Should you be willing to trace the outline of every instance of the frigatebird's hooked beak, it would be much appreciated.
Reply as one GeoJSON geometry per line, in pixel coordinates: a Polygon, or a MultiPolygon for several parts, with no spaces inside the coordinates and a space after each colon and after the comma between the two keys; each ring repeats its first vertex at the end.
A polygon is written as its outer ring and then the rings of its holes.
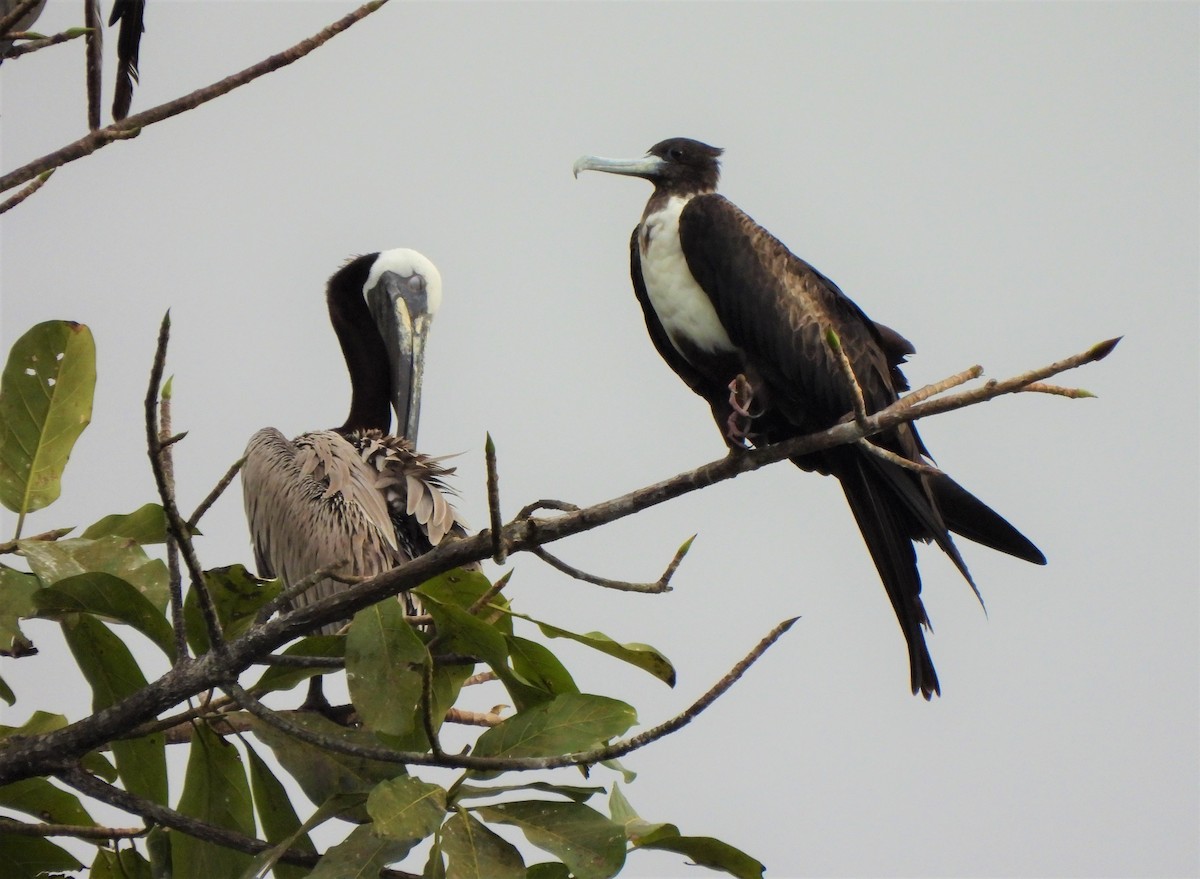
{"type": "Polygon", "coordinates": [[[419,423],[422,382],[427,335],[441,298],[441,279],[436,267],[422,255],[407,248],[380,253],[363,288],[369,310],[384,342],[391,368],[392,405],[397,417],[397,431],[415,445],[419,423]]]}
{"type": "Polygon", "coordinates": [[[589,170],[652,179],[660,175],[667,162],[661,157],[650,155],[635,159],[615,159],[586,155],[576,160],[573,166],[573,174],[576,179],[581,171],[589,170]]]}

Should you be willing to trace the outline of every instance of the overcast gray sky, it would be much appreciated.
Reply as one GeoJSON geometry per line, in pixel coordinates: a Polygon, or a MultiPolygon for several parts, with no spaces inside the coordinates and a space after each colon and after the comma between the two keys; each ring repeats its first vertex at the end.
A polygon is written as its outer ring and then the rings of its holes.
{"type": "MultiPolygon", "coordinates": [[[[1013,396],[921,425],[939,464],[1021,527],[1051,560],[1040,569],[969,544],[961,547],[987,602],[988,615],[937,549],[920,552],[942,698],[930,704],[910,696],[904,640],[836,482],[777,465],[555,547],[567,559],[606,576],[653,579],[687,535],[700,534],[668,596],[617,595],[567,580],[527,556],[514,559],[513,602],[563,626],[658,645],[680,669],[676,690],[556,641],[585,690],[628,696],[648,726],[688,705],[781,618],[803,619],[731,693],[680,734],[627,758],[641,776],[625,792],[644,817],[724,839],[764,861],[770,875],[1168,876],[1200,871],[1200,729],[1197,292],[1200,279],[1200,8],[1195,4],[395,4],[391,4],[297,65],[59,171],[42,192],[2,219],[2,348],[37,321],[65,317],[92,325],[100,357],[96,413],[67,470],[63,501],[30,519],[28,533],[132,509],[155,497],[142,446],[141,403],[159,318],[171,308],[177,427],[190,431],[176,458],[182,506],[192,507],[262,425],[292,433],[341,423],[349,387],[322,300],[323,283],[348,255],[404,245],[425,252],[442,270],[446,296],[430,344],[420,447],[455,453],[467,517],[486,523],[482,454],[485,430],[496,438],[506,513],[542,496],[592,503],[723,455],[709,412],[657,358],[628,285],[627,240],[650,191],[645,182],[569,172],[580,153],[634,157],[662,138],[686,134],[726,148],[722,191],[837,283],[873,318],[897,328],[919,348],[907,372],[915,387],[977,363],[999,378],[1125,334],[1113,357],[1063,379],[1098,393],[1096,401],[1013,396]]],[[[352,8],[352,3],[205,3],[151,2],[134,111],[177,96],[286,47],[352,8]]],[[[2,66],[3,167],[6,171],[83,133],[81,47],[71,44],[2,66]]],[[[2,667],[21,700],[1,713],[11,723],[36,706],[81,716],[87,687],[64,673],[51,626],[30,627],[43,654],[2,667]]],[[[209,566],[250,560],[239,489],[211,511],[199,549],[209,566]]],[[[635,853],[628,877],[695,875],[674,856],[635,853]]],[[[48,32],[77,22],[78,2],[51,2],[38,27],[48,32]]]]}

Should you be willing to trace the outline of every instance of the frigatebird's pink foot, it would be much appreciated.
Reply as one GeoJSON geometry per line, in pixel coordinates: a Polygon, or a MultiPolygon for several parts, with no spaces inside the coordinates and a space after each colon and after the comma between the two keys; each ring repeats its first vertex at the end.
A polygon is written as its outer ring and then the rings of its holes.
{"type": "Polygon", "coordinates": [[[753,415],[750,410],[750,406],[753,401],[753,390],[750,383],[744,374],[739,373],[729,384],[729,403],[731,410],[727,420],[726,436],[734,447],[744,447],[753,437],[750,428],[753,415]]]}

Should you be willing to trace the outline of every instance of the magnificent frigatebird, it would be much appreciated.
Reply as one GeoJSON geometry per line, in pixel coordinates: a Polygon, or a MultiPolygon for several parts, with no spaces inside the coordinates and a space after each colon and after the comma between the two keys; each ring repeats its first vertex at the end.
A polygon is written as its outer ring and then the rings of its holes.
{"type": "MultiPolygon", "coordinates": [[[[464,527],[448,497],[445,479],[453,470],[415,450],[425,346],[428,329],[441,300],[441,278],[434,264],[413,250],[399,249],[355,257],[328,280],[327,307],[351,377],[351,408],[344,425],[288,439],[274,427],[257,431],[249,441],[241,474],[246,512],[259,573],[292,585],[327,565],[345,564],[340,573],[363,577],[376,575],[431,550],[448,534],[465,534],[464,527]],[[395,409],[401,434],[390,435],[391,408],[395,409]]],[[[297,606],[307,605],[347,588],[336,580],[326,578],[294,599],[297,606]]],[[[314,678],[306,706],[321,707],[320,678],[314,678]]],[[[335,634],[343,623],[331,622],[319,632],[335,634]]],[[[417,612],[412,600],[405,594],[407,613],[417,612]]]]}
{"type": "MultiPolygon", "coordinates": [[[[828,330],[835,330],[871,413],[889,406],[908,385],[899,367],[916,349],[897,332],[874,322],[831,281],[797,256],[717,191],[721,150],[689,138],[672,138],[653,146],[644,158],[620,161],[585,155],[575,162],[574,173],[590,170],[641,177],[653,183],[655,189],[630,240],[632,283],[653,343],[665,361],[692,390],[707,401],[727,443],[733,448],[767,444],[828,429],[854,410],[853,390],[827,340],[828,330]]],[[[947,476],[917,472],[855,445],[792,458],[796,466],[838,478],[891,601],[908,645],[912,691],[929,699],[941,689],[921,628],[928,627],[913,541],[936,541],[979,595],[949,532],[1034,563],[1045,564],[1044,555],[1008,522],[947,476]]],[[[871,436],[870,443],[918,464],[929,454],[912,424],[871,436]]]]}

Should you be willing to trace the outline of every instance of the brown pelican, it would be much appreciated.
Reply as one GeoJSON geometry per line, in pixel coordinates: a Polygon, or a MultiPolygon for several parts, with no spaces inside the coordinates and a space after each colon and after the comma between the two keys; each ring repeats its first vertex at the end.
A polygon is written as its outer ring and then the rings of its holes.
{"type": "MultiPolygon", "coordinates": [[[[908,385],[899,367],[916,349],[897,332],[870,320],[834,283],[798,257],[717,191],[721,150],[688,138],[673,138],[653,146],[644,158],[620,161],[585,155],[575,162],[574,171],[593,170],[645,178],[655,187],[630,243],[632,282],[654,346],[679,377],[708,403],[727,443],[733,448],[770,443],[827,429],[853,411],[852,391],[825,339],[827,328],[835,330],[848,357],[870,413],[887,407],[908,385]]],[[[799,468],[838,477],[909,645],[911,688],[928,699],[941,690],[921,629],[930,625],[923,603],[913,541],[934,541],[946,552],[979,595],[949,531],[1038,565],[1046,563],[1042,552],[1005,520],[947,476],[921,474],[853,445],[792,459],[799,468]]],[[[912,424],[870,438],[873,444],[914,463],[929,455],[912,424]]]]}
{"type": "MultiPolygon", "coordinates": [[[[345,358],[352,386],[350,414],[340,427],[303,434],[290,441],[274,428],[258,430],[248,442],[242,473],[245,507],[259,573],[292,585],[322,567],[345,561],[344,574],[372,577],[430,550],[449,534],[465,533],[444,480],[453,471],[415,450],[426,336],[441,297],[441,275],[427,258],[413,250],[397,249],[354,258],[330,278],[327,289],[329,314],[345,358]],[[389,435],[391,408],[395,409],[401,434],[389,435]]],[[[300,607],[340,591],[345,586],[327,578],[297,598],[300,607]]],[[[324,705],[317,676],[306,706],[324,705]]],[[[332,622],[319,632],[333,635],[342,624],[332,622]]],[[[407,613],[417,611],[405,595],[407,613]]]]}

